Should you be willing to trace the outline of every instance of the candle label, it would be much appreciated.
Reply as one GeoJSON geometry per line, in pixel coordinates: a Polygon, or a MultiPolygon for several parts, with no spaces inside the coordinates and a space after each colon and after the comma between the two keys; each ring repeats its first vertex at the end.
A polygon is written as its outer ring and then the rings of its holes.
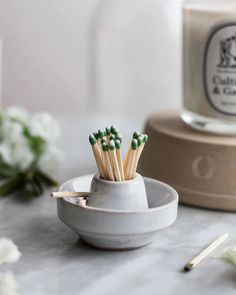
{"type": "Polygon", "coordinates": [[[204,83],[206,95],[207,98],[212,107],[217,111],[226,115],[236,116],[236,22],[219,26],[212,31],[208,38],[206,45],[204,63],[204,83]]]}

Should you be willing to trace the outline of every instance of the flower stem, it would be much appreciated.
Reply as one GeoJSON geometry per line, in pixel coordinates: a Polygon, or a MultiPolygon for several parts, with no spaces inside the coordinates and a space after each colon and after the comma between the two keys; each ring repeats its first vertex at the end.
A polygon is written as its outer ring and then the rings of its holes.
{"type": "Polygon", "coordinates": [[[12,192],[20,185],[20,180],[17,178],[12,178],[14,179],[10,179],[4,182],[0,187],[0,195],[4,196],[11,193],[12,192]]]}

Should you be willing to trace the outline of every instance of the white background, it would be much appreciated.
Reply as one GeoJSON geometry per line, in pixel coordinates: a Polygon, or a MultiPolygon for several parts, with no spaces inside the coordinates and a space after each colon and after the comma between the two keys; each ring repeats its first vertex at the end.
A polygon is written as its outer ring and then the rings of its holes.
{"type": "Polygon", "coordinates": [[[181,89],[181,54],[180,50],[181,40],[181,5],[179,0],[75,0],[0,0],[0,37],[3,42],[2,93],[3,106],[15,104],[21,104],[32,110],[46,110],[58,113],[72,113],[81,114],[85,112],[105,112],[120,114],[148,113],[170,108],[176,108],[180,106],[181,89]]]}

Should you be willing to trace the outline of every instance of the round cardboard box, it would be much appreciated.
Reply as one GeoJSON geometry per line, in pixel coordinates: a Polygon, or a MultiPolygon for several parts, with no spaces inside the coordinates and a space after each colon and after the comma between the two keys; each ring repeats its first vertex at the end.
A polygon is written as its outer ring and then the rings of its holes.
{"type": "Polygon", "coordinates": [[[236,137],[220,136],[203,133],[192,129],[182,122],[178,113],[162,113],[151,117],[146,121],[145,131],[149,136],[149,140],[144,150],[140,160],[139,171],[142,175],[158,179],[172,185],[179,193],[181,202],[186,204],[208,208],[232,211],[236,211],[236,137]]]}

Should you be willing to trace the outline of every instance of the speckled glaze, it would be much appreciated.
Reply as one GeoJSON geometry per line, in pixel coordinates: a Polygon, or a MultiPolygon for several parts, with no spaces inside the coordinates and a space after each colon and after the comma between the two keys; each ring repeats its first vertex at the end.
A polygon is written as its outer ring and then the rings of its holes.
{"type": "Polygon", "coordinates": [[[102,179],[97,174],[93,177],[90,190],[94,194],[88,200],[88,205],[93,207],[109,209],[128,210],[140,210],[147,209],[148,207],[146,192],[145,186],[143,178],[140,174],[136,173],[135,178],[131,180],[118,182],[116,181],[110,181],[102,179]]]}
{"type": "MultiPolygon", "coordinates": [[[[80,236],[84,241],[93,246],[100,248],[112,250],[121,250],[138,248],[150,243],[154,234],[158,231],[172,224],[177,219],[178,198],[178,194],[173,188],[168,185],[153,179],[144,178],[149,209],[140,210],[123,210],[105,209],[86,206],[79,206],[77,198],[57,199],[58,216],[61,220],[80,236]]],[[[61,185],[59,191],[67,190],[70,191],[87,191],[90,187],[93,175],[89,175],[72,179],[61,185]]]]}

